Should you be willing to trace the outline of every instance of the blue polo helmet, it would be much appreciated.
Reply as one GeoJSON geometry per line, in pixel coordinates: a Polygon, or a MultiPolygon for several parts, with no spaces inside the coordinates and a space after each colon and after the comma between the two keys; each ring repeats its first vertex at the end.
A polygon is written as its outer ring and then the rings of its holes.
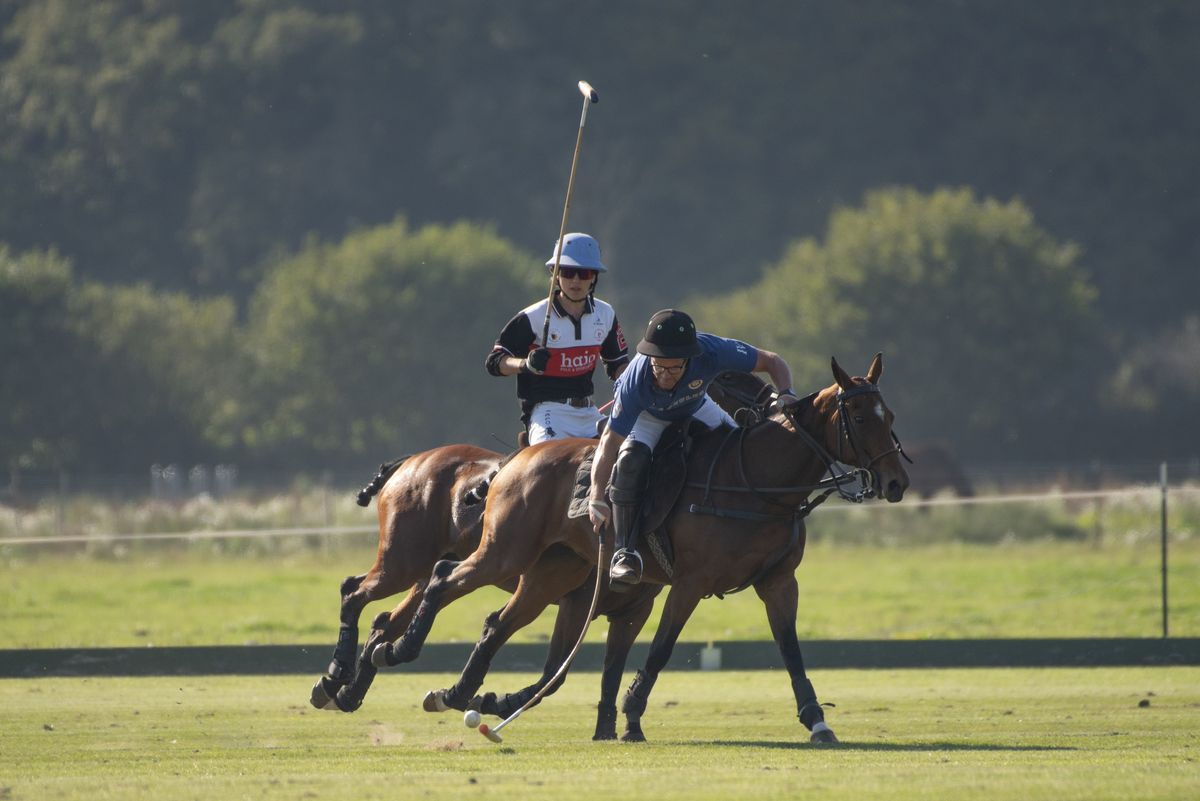
{"type": "MultiPolygon", "coordinates": [[[[592,236],[582,233],[568,233],[563,238],[564,243],[559,264],[565,266],[596,270],[598,272],[606,272],[606,267],[601,261],[601,253],[599,244],[592,236]]],[[[552,253],[545,265],[552,270],[559,249],[557,241],[552,253]]]]}

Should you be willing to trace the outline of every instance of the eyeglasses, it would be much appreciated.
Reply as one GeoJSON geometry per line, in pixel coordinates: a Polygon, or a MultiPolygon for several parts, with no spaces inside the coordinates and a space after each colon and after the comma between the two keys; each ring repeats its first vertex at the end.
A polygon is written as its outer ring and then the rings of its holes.
{"type": "Polygon", "coordinates": [[[596,276],[597,271],[590,269],[564,266],[560,266],[558,272],[560,277],[568,279],[577,279],[590,280],[596,276]]]}
{"type": "Polygon", "coordinates": [[[651,367],[652,371],[658,374],[678,375],[686,369],[687,361],[677,365],[664,365],[651,360],[651,367]]]}

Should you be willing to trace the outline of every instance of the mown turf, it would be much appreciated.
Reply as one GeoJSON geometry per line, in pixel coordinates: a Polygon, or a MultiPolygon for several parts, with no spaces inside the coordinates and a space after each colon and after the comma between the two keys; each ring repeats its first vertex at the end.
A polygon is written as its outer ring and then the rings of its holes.
{"type": "MultiPolygon", "coordinates": [[[[1192,799],[1200,782],[1200,668],[1141,668],[1131,669],[823,671],[812,677],[825,701],[837,703],[827,714],[843,743],[834,747],[812,747],[795,717],[787,679],[781,672],[727,673],[666,672],[651,699],[645,723],[649,744],[591,743],[596,677],[573,678],[558,694],[508,728],[499,747],[463,727],[458,714],[430,715],[418,710],[420,695],[436,677],[386,673],[364,709],[353,715],[313,711],[306,703],[308,681],[297,677],[0,680],[0,797],[16,801],[151,798],[190,799],[463,799],[657,799],[780,798],[867,799],[1097,800],[1192,799]]],[[[492,686],[508,690],[531,677],[502,673],[492,686]]]]}
{"type": "MultiPolygon", "coordinates": [[[[1159,546],[1148,539],[1105,543],[1038,541],[1004,544],[844,545],[816,535],[797,574],[801,589],[798,629],[802,639],[884,639],[1028,637],[1153,637],[1161,635],[1159,546]]],[[[215,551],[208,549],[137,549],[122,553],[75,555],[30,551],[0,560],[0,644],[5,648],[269,644],[310,643],[333,646],[338,626],[338,587],[343,577],[370,566],[372,550],[307,548],[272,553],[215,551]]],[[[682,634],[689,641],[769,639],[763,607],[752,591],[703,602],[682,634]]],[[[1172,636],[1200,636],[1200,537],[1172,543],[1170,580],[1172,636]]],[[[489,587],[457,602],[442,612],[431,635],[431,642],[474,642],[487,613],[505,603],[506,595],[489,587]]],[[[545,641],[552,627],[553,610],[515,637],[516,642],[545,641]]],[[[394,605],[395,599],[370,605],[361,620],[363,635],[375,614],[394,605]]],[[[589,641],[601,642],[606,628],[601,620],[589,632],[589,641]]],[[[647,642],[658,623],[655,612],[640,639],[647,642]]]]}

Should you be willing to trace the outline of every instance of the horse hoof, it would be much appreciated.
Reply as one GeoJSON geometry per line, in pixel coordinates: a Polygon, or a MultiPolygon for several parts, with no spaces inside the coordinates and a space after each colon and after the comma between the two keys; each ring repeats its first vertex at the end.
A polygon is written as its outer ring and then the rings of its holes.
{"type": "Polygon", "coordinates": [[[322,676],[317,680],[312,689],[310,697],[310,704],[317,709],[332,710],[337,708],[334,699],[340,686],[335,684],[326,676],[322,676]]]}
{"type": "Polygon", "coordinates": [[[389,658],[391,653],[391,645],[388,643],[381,643],[373,649],[371,656],[371,663],[378,668],[390,666],[392,663],[389,658]]]}
{"type": "Polygon", "coordinates": [[[424,697],[422,703],[422,707],[425,712],[446,712],[450,707],[444,702],[444,691],[429,691],[424,697]]]}
{"type": "Polygon", "coordinates": [[[832,729],[826,728],[822,730],[813,732],[810,739],[811,743],[820,745],[827,744],[835,744],[839,742],[832,729]]]}
{"type": "Polygon", "coordinates": [[[593,735],[592,740],[597,742],[604,741],[612,741],[617,739],[616,731],[613,729],[604,731],[598,730],[593,735]]]}
{"type": "Polygon", "coordinates": [[[347,692],[348,687],[340,689],[334,698],[331,706],[326,708],[339,710],[346,713],[354,713],[362,706],[363,698],[353,698],[347,692]]]}
{"type": "Polygon", "coordinates": [[[643,732],[639,729],[637,730],[627,730],[620,738],[621,742],[645,742],[646,740],[643,732]]]}

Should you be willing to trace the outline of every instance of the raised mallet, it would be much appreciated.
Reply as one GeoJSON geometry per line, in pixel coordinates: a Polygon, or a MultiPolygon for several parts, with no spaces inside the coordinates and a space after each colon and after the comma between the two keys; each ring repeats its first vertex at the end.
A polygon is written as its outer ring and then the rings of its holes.
{"type": "Polygon", "coordinates": [[[558,277],[561,257],[563,236],[565,236],[576,173],[589,106],[594,103],[598,103],[598,95],[588,82],[580,80],[577,85],[584,98],[581,116],[570,170],[567,190],[557,243],[554,262],[551,274],[547,306],[542,337],[542,347],[546,347],[553,303],[553,299],[558,277]]]}

